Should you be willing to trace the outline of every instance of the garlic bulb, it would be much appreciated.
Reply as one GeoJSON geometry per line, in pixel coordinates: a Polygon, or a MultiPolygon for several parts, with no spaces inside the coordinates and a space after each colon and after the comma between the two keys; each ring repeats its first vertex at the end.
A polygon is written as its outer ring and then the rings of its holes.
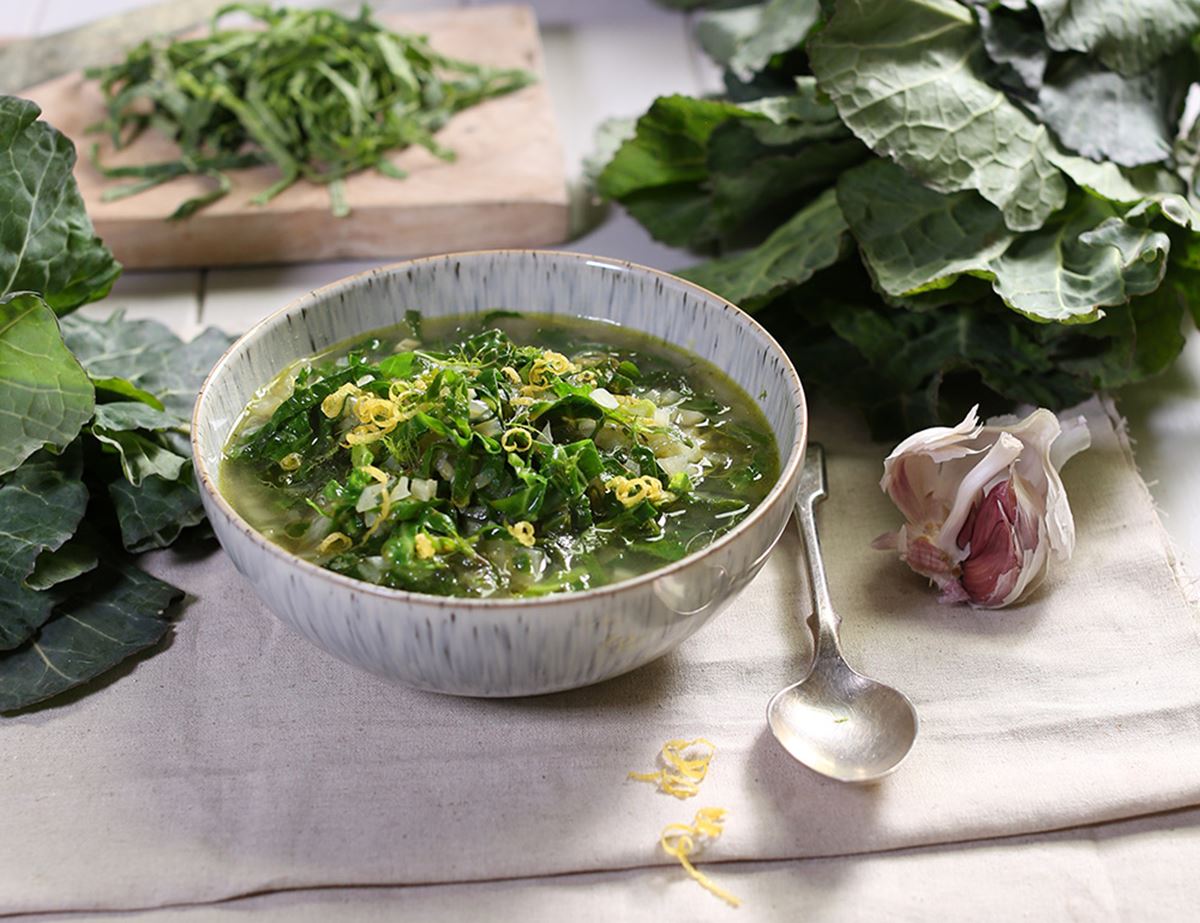
{"type": "Polygon", "coordinates": [[[1075,540],[1073,517],[1058,471],[1068,459],[1091,444],[1083,417],[1063,425],[1051,411],[1039,408],[1023,420],[995,421],[980,426],[974,407],[958,426],[926,428],[901,442],[885,460],[881,486],[908,520],[899,530],[876,538],[873,547],[897,550],[907,565],[939,586],[942,602],[967,602],[980,608],[999,608],[1021,601],[1045,579],[1052,558],[1063,563],[1071,557],[1075,540]]]}

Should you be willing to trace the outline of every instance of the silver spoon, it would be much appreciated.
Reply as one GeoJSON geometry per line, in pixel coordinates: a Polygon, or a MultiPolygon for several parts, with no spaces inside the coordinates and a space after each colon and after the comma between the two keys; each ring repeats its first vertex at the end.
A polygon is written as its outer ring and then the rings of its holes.
{"type": "Polygon", "coordinates": [[[821,554],[814,513],[815,504],[827,496],[823,447],[809,444],[796,505],[796,517],[806,550],[810,586],[814,597],[814,610],[808,621],[814,635],[814,659],[806,677],[775,694],[767,709],[768,724],[777,739],[794,758],[818,773],[846,782],[869,782],[893,772],[910,752],[918,731],[918,717],[910,700],[896,689],[859,674],[848,666],[841,653],[838,636],[839,617],[833,609],[821,554]]]}

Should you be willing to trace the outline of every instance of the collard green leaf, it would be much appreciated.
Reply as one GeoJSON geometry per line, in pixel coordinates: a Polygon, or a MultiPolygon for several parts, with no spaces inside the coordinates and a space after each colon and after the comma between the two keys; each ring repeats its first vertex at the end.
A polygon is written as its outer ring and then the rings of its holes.
{"type": "Polygon", "coordinates": [[[79,363],[64,344],[55,315],[38,295],[23,293],[0,300],[0,475],[11,471],[44,445],[63,450],[72,441],[94,410],[94,389],[79,363]]]}
{"type": "Polygon", "coordinates": [[[82,469],[81,454],[77,445],[59,456],[43,450],[33,456],[17,470],[0,479],[0,575],[21,581],[32,571],[35,561],[43,551],[59,548],[74,534],[87,506],[88,492],[81,479],[82,469]]]}
{"type": "Polygon", "coordinates": [[[2,594],[4,609],[0,622],[0,652],[16,648],[28,640],[51,616],[54,600],[50,594],[29,586],[25,581],[13,581],[0,576],[0,590],[2,594]]]}
{"type": "Polygon", "coordinates": [[[1145,220],[1123,218],[1113,205],[1091,196],[1081,196],[1039,231],[1016,236],[1006,231],[998,212],[972,192],[943,197],[922,186],[894,165],[876,161],[846,173],[839,184],[839,196],[866,263],[881,289],[890,295],[907,295],[951,284],[963,272],[991,279],[994,290],[1009,306],[1034,319],[1075,323],[1098,319],[1101,307],[1119,304],[1156,288],[1163,274],[1170,241],[1166,234],[1152,229],[1145,220]]]}
{"type": "Polygon", "coordinates": [[[1115,0],[1029,0],[1041,15],[1048,44],[1057,51],[1073,51],[1095,54],[1107,67],[1126,75],[1134,75],[1146,71],[1162,58],[1179,49],[1200,29],[1200,5],[1191,0],[1137,0],[1136,4],[1115,0]]]}
{"type": "Polygon", "coordinates": [[[109,484],[109,494],[117,514],[123,544],[128,551],[136,553],[164,547],[171,544],[185,528],[198,524],[205,518],[189,461],[176,479],[166,479],[153,475],[147,476],[136,486],[123,478],[109,484]]]}
{"type": "Polygon", "coordinates": [[[1046,43],[1037,15],[1032,13],[1022,16],[1014,15],[1002,8],[992,9],[984,0],[972,0],[979,23],[981,37],[987,56],[999,67],[998,82],[1017,96],[1030,100],[1037,100],[1052,51],[1046,43]]]}
{"type": "Polygon", "coordinates": [[[1170,65],[1166,64],[1146,73],[1134,76],[1124,76],[1104,68],[1085,58],[1074,56],[1050,72],[1038,96],[1039,115],[1065,146],[1095,161],[1110,161],[1120,166],[1131,167],[1167,160],[1172,151],[1179,101],[1170,65]]]}
{"type": "Polygon", "coordinates": [[[630,194],[622,203],[627,210],[655,239],[671,246],[703,250],[710,250],[719,233],[714,217],[710,194],[696,183],[646,188],[630,194]]]}
{"type": "Polygon", "coordinates": [[[636,219],[657,239],[674,246],[709,247],[718,234],[709,194],[701,185],[707,177],[706,148],[710,134],[726,118],[745,111],[728,103],[673,96],[658,98],[637,122],[634,135],[623,143],[597,177],[597,189],[605,196],[619,200],[636,219]]]}
{"type": "Polygon", "coordinates": [[[169,413],[179,418],[189,419],[197,390],[210,369],[227,348],[232,338],[213,328],[207,329],[186,344],[162,324],[149,320],[126,320],[122,312],[115,312],[108,318],[100,322],[75,315],[63,320],[63,334],[66,342],[90,375],[98,379],[121,378],[158,399],[169,413]]]}
{"type": "Polygon", "coordinates": [[[762,98],[740,105],[676,97],[659,99],[639,122],[638,134],[620,149],[601,177],[601,190],[618,199],[659,241],[704,251],[742,248],[762,242],[766,229],[791,217],[811,200],[814,191],[830,184],[838,172],[869,154],[841,122],[833,105],[819,91],[812,77],[796,79],[794,95],[762,98]]]}
{"type": "Polygon", "coordinates": [[[593,145],[591,153],[584,157],[582,168],[583,178],[594,187],[601,172],[624,143],[635,136],[637,119],[630,117],[613,117],[604,120],[596,128],[593,134],[593,145]]]}
{"type": "Polygon", "coordinates": [[[809,43],[810,59],[821,88],[831,96],[844,122],[874,151],[898,162],[927,185],[943,193],[973,189],[1001,209],[1009,229],[1036,230],[1066,201],[1066,181],[1049,158],[1054,148],[1045,130],[982,78],[987,62],[975,22],[969,11],[953,0],[839,0],[834,18],[809,43]]]}
{"type": "Polygon", "coordinates": [[[0,224],[0,297],[22,291],[39,293],[56,313],[61,314],[106,295],[122,269],[93,230],[73,176],[75,152],[71,141],[37,117],[41,110],[31,101],[0,95],[0,189],[3,193],[4,214],[0,224]]]}
{"type": "Polygon", "coordinates": [[[711,131],[728,118],[746,114],[746,110],[727,102],[697,99],[678,95],[657,98],[647,112],[638,120],[634,137],[623,144],[599,176],[598,187],[603,195],[623,200],[630,195],[650,189],[700,181],[707,176],[706,147],[711,131]]]}
{"type": "Polygon", "coordinates": [[[704,50],[716,61],[744,81],[750,81],[757,72],[763,70],[774,55],[785,52],[801,44],[820,16],[819,0],[768,0],[764,2],[728,10],[709,11],[698,17],[695,34],[704,50]]]}
{"type": "Polygon", "coordinates": [[[802,284],[818,271],[835,263],[845,254],[846,223],[839,208],[834,190],[830,189],[778,228],[760,245],[744,253],[707,262],[678,273],[684,277],[719,294],[747,310],[753,310],[784,290],[802,284]]]}
{"type": "Polygon", "coordinates": [[[162,403],[153,395],[143,389],[138,388],[126,379],[118,377],[102,377],[90,376],[96,390],[109,398],[127,399],[140,402],[158,410],[164,409],[162,403]]]}
{"type": "Polygon", "coordinates": [[[95,425],[92,429],[93,436],[102,444],[109,447],[118,454],[123,474],[133,487],[140,486],[145,478],[153,476],[176,481],[190,461],[187,457],[177,454],[154,440],[138,432],[118,430],[108,430],[95,425]]]}
{"type": "Polygon", "coordinates": [[[865,263],[883,291],[891,296],[903,296],[950,286],[960,274],[981,269],[1009,247],[1016,235],[1007,229],[1001,213],[972,191],[946,195],[935,192],[909,177],[902,168],[890,162],[877,159],[843,173],[837,188],[838,201],[863,253],[865,263]]]}
{"type": "Polygon", "coordinates": [[[98,404],[95,409],[93,425],[111,432],[143,429],[153,431],[165,430],[188,426],[187,418],[148,405],[139,401],[116,401],[109,403],[98,404]]]}
{"type": "Polygon", "coordinates": [[[107,562],[72,585],[73,595],[56,609],[55,616],[41,628],[34,638],[15,650],[0,655],[0,711],[8,712],[41,702],[101,675],[126,658],[158,642],[171,626],[165,610],[184,595],[180,590],[145,573],[126,561],[107,562]]]}
{"type": "Polygon", "coordinates": [[[29,586],[27,580],[43,554],[61,548],[75,532],[87,506],[88,493],[81,479],[82,465],[78,446],[73,446],[58,457],[44,450],[35,454],[16,470],[0,479],[0,590],[4,604],[0,611],[0,650],[10,649],[24,642],[50,614],[52,600],[29,586]]]}
{"type": "Polygon", "coordinates": [[[34,570],[26,580],[27,587],[36,590],[46,590],[76,578],[94,569],[98,563],[98,556],[91,542],[77,536],[72,538],[56,550],[43,552],[38,558],[34,570]]]}
{"type": "Polygon", "coordinates": [[[1146,198],[1167,194],[1179,194],[1184,192],[1183,184],[1176,175],[1157,166],[1149,166],[1128,170],[1123,170],[1111,162],[1098,163],[1089,159],[1057,151],[1051,156],[1054,163],[1077,185],[1105,199],[1122,204],[1133,204],[1146,198]]]}
{"type": "Polygon", "coordinates": [[[1171,241],[1164,233],[1129,223],[1114,215],[1112,207],[1093,197],[1086,197],[1039,231],[1018,237],[1003,255],[991,261],[986,270],[994,276],[994,290],[1011,306],[1034,319],[1075,323],[1097,319],[1100,307],[1121,304],[1132,296],[1152,291],[1161,282],[1171,241]]]}

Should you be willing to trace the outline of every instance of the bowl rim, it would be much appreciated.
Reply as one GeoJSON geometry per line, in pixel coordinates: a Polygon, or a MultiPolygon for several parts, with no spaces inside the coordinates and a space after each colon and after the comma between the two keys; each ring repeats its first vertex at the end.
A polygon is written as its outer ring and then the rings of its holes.
{"type": "Polygon", "coordinates": [[[448,608],[476,610],[544,608],[594,600],[635,589],[690,568],[736,542],[768,514],[784,497],[785,486],[796,478],[806,450],[809,419],[806,396],[800,377],[783,347],[759,322],[732,302],[703,287],[668,272],[623,259],[547,248],[497,248],[449,252],[387,263],[346,276],[297,297],[259,320],[224,351],[202,382],[193,406],[189,439],[200,493],[233,525],[270,556],[305,573],[348,590],[394,601],[448,608]],[[792,387],[797,430],[774,485],[748,516],[717,540],[678,560],[620,581],[585,590],[552,593],[536,597],[473,597],[445,596],[387,587],[333,572],[296,555],[266,538],[243,518],[217,488],[199,448],[200,414],[211,387],[235,355],[256,339],[280,317],[371,276],[393,273],[415,265],[479,256],[544,256],[659,276],[671,284],[683,286],[713,301],[759,334],[783,361],[783,370],[792,387]]]}

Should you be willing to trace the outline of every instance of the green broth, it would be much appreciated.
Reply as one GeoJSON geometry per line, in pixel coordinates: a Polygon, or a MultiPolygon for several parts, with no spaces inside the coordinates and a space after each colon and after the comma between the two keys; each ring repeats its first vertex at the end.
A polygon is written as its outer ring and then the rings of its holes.
{"type": "Polygon", "coordinates": [[[333,571],[385,586],[438,595],[481,597],[528,597],[593,588],[651,571],[704,547],[744,519],[775,484],[779,454],[768,424],[747,394],[709,362],[651,336],[597,321],[496,313],[490,315],[407,322],[294,364],[256,394],[229,438],[220,473],[221,492],[252,526],[285,549],[333,571]]]}

